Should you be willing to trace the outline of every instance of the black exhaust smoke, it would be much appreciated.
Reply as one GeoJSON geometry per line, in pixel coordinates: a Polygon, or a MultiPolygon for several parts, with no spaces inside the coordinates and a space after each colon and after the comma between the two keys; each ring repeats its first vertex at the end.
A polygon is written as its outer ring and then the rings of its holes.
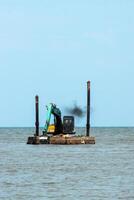
{"type": "Polygon", "coordinates": [[[68,108],[66,108],[66,112],[72,115],[75,115],[76,117],[83,118],[84,117],[86,113],[85,109],[83,109],[75,103],[72,107],[68,108]]]}

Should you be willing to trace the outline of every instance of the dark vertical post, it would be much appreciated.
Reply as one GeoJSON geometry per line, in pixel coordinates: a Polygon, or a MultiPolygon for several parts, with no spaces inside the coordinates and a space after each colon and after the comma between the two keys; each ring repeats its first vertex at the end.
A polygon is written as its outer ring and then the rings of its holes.
{"type": "Polygon", "coordinates": [[[36,130],[36,136],[39,136],[39,98],[37,94],[35,97],[35,106],[36,114],[35,118],[36,118],[35,124],[36,130]]]}
{"type": "Polygon", "coordinates": [[[86,136],[89,136],[90,134],[90,81],[88,81],[87,84],[87,118],[86,131],[86,136]]]}

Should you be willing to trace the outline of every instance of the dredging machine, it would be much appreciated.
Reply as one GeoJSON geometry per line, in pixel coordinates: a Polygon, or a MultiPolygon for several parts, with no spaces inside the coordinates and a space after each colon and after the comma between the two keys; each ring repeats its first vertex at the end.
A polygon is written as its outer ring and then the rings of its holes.
{"type": "Polygon", "coordinates": [[[74,116],[64,116],[62,121],[62,119],[61,110],[55,105],[57,104],[51,103],[47,106],[46,105],[47,109],[46,120],[45,126],[43,132],[44,137],[46,135],[51,135],[68,134],[75,134],[74,125],[74,116]],[[50,124],[52,114],[54,117],[54,123],[52,124],[50,124]]]}
{"type": "MultiPolygon", "coordinates": [[[[75,132],[74,123],[74,116],[63,116],[63,120],[62,117],[61,110],[55,105],[57,104],[51,103],[50,104],[46,106],[47,110],[46,115],[46,120],[45,125],[43,129],[42,133],[39,137],[39,134],[36,134],[39,132],[38,128],[37,128],[36,133],[34,137],[29,137],[27,143],[29,144],[33,143],[35,138],[37,139],[36,135],[37,136],[38,135],[38,137],[39,143],[44,144],[49,144],[51,138],[55,136],[70,137],[74,136],[75,132]],[[53,114],[53,121],[52,125],[51,122],[50,124],[51,120],[53,114]]],[[[36,116],[36,124],[35,122],[36,127],[38,127],[38,116],[36,116]]],[[[38,96],[36,96],[36,101],[38,105],[38,103],[38,96]]],[[[36,111],[38,115],[38,106],[37,104],[36,111]]]]}
{"type": "Polygon", "coordinates": [[[90,87],[90,81],[88,81],[87,84],[87,117],[86,132],[86,136],[83,135],[81,136],[76,135],[75,126],[75,121],[74,116],[63,116],[63,120],[62,117],[61,111],[54,103],[50,103],[47,107],[46,120],[45,125],[43,129],[42,134],[40,134],[39,127],[39,99],[38,94],[35,98],[36,119],[35,125],[36,129],[34,136],[32,136],[28,137],[27,144],[95,144],[95,137],[93,137],[89,135],[90,131],[90,87]],[[52,125],[51,122],[50,124],[52,115],[53,115],[54,119],[52,125]]]}

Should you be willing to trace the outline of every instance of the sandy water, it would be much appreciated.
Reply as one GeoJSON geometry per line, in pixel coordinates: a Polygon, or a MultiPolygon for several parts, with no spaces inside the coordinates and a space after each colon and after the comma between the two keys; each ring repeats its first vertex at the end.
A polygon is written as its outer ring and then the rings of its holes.
{"type": "MultiPolygon", "coordinates": [[[[1,128],[0,131],[0,199],[5,200],[45,200],[49,199],[58,200],[62,199],[65,200],[74,199],[85,200],[85,199],[96,200],[113,199],[134,200],[134,128],[92,128],[91,134],[96,137],[96,145],[71,145],[67,146],[61,145],[43,145],[35,146],[26,144],[27,138],[28,136],[33,135],[34,129],[30,128],[1,128]]],[[[84,128],[80,128],[76,131],[81,134],[85,132],[84,128]]]]}

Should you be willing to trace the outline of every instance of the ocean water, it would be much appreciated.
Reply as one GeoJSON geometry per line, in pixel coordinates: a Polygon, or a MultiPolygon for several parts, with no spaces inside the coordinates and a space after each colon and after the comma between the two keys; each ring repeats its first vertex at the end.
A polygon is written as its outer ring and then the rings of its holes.
{"type": "MultiPolygon", "coordinates": [[[[134,200],[134,128],[91,128],[91,135],[96,137],[96,145],[71,145],[67,146],[61,145],[39,145],[35,146],[26,144],[28,136],[33,135],[35,129],[29,128],[1,128],[0,131],[0,200],[45,200],[49,199],[56,200],[83,200],[87,199],[94,200],[106,200],[104,199],[113,200],[119,199],[126,200],[134,200]]],[[[76,130],[80,134],[85,133],[83,127],[76,130]]]]}

